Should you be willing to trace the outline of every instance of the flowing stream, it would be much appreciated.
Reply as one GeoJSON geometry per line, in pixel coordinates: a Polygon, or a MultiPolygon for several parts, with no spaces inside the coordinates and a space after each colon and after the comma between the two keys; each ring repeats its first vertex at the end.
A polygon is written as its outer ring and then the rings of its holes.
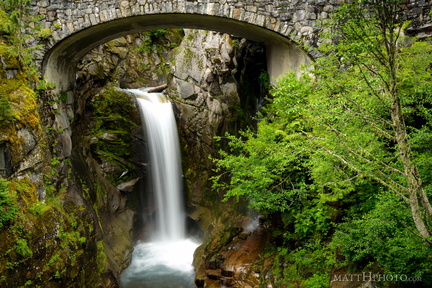
{"type": "Polygon", "coordinates": [[[151,186],[155,196],[156,217],[156,225],[148,242],[141,241],[135,245],[130,265],[121,275],[120,283],[122,288],[194,288],[193,254],[199,243],[187,238],[185,228],[185,215],[182,197],[182,173],[179,143],[175,119],[170,102],[160,93],[148,93],[141,89],[128,89],[137,99],[140,109],[148,142],[150,175],[151,186]]]}

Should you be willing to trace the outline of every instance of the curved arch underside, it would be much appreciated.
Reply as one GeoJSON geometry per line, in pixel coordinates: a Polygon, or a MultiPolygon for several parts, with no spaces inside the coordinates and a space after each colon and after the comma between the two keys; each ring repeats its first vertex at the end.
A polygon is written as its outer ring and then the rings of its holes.
{"type": "Polygon", "coordinates": [[[178,28],[184,28],[208,30],[226,33],[266,44],[267,50],[268,72],[273,80],[282,74],[289,71],[299,71],[302,64],[311,64],[311,58],[291,40],[277,33],[261,27],[236,20],[222,17],[196,14],[153,14],[151,15],[133,16],[114,20],[86,28],[67,37],[58,43],[47,52],[42,63],[43,72],[47,81],[56,84],[56,92],[69,91],[73,89],[76,68],[78,61],[92,49],[97,46],[113,39],[127,35],[148,30],[178,28]]]}

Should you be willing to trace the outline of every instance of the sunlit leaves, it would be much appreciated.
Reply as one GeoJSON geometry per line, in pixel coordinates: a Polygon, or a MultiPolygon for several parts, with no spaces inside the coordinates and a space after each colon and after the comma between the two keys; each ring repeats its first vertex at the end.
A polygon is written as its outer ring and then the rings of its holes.
{"type": "MultiPolygon", "coordinates": [[[[255,135],[250,131],[242,133],[242,138],[237,138],[233,136],[227,136],[230,140],[230,150],[232,154],[220,151],[221,158],[214,160],[221,171],[226,169],[230,174],[229,182],[222,182],[219,187],[228,189],[225,199],[232,197],[246,197],[254,207],[263,212],[269,212],[284,211],[290,208],[293,203],[302,197],[304,176],[299,173],[303,168],[299,165],[298,151],[293,147],[287,143],[279,142],[280,134],[276,131],[265,125],[260,125],[258,135],[255,135]]],[[[219,179],[214,177],[216,188],[219,179]]]]}
{"type": "Polygon", "coordinates": [[[310,85],[305,81],[292,81],[288,79],[295,79],[293,74],[281,80],[279,89],[273,90],[273,102],[264,109],[264,115],[258,125],[256,133],[251,130],[241,133],[240,137],[228,136],[230,152],[220,151],[220,158],[214,160],[218,168],[217,172],[226,171],[230,176],[228,182],[221,181],[221,175],[214,177],[214,187],[227,189],[226,198],[235,197],[246,197],[255,208],[264,213],[284,212],[296,205],[300,205],[302,200],[306,197],[307,191],[306,186],[307,176],[304,165],[304,160],[307,156],[307,152],[300,147],[305,136],[301,132],[303,128],[303,105],[299,105],[306,101],[310,85]]]}

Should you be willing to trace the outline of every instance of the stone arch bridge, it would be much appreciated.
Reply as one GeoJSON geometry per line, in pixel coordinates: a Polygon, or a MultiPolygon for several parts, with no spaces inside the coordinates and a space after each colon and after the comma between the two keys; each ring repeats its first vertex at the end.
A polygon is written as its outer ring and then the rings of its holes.
{"type": "MultiPolygon", "coordinates": [[[[343,0],[288,0],[282,1],[270,0],[148,0],[36,0],[32,2],[32,13],[44,16],[43,27],[53,29],[53,37],[46,41],[44,51],[39,57],[46,80],[56,83],[56,91],[70,91],[74,82],[76,64],[89,50],[105,42],[125,35],[152,29],[175,28],[189,28],[210,30],[227,33],[265,43],[267,47],[268,71],[273,79],[285,72],[298,69],[303,64],[310,63],[312,56],[300,47],[314,47],[319,43],[318,34],[318,24],[327,17],[343,0]]],[[[430,1],[420,0],[407,0],[410,4],[406,9],[412,13],[412,18],[422,22],[429,21],[430,1]]]]}

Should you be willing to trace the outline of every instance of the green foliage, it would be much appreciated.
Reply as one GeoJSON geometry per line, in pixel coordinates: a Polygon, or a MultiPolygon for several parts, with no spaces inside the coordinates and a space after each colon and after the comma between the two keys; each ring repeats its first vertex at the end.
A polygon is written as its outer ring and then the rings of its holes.
{"type": "Polygon", "coordinates": [[[32,1],[30,0],[5,0],[0,3],[0,7],[3,11],[1,16],[6,18],[1,22],[0,27],[1,30],[11,35],[17,35],[21,33],[20,29],[23,25],[23,20],[26,10],[27,10],[26,5],[32,1]]]}
{"type": "MultiPolygon", "coordinates": [[[[129,161],[133,155],[131,153],[131,132],[137,125],[138,114],[136,114],[136,109],[129,95],[112,87],[108,87],[97,99],[90,104],[93,111],[93,117],[95,124],[89,133],[94,137],[98,137],[98,142],[91,148],[100,156],[112,163],[127,170],[134,165],[129,161]]],[[[118,176],[112,181],[119,181],[118,176]]]]}
{"type": "Polygon", "coordinates": [[[49,261],[48,260],[47,266],[53,266],[56,262],[61,260],[61,256],[58,252],[58,254],[54,254],[49,261]]]}
{"type": "Polygon", "coordinates": [[[296,239],[309,239],[313,237],[320,239],[324,237],[328,232],[331,227],[330,222],[329,207],[325,205],[318,201],[314,203],[310,203],[298,212],[295,215],[295,228],[294,232],[295,232],[296,239]]]}
{"type": "Polygon", "coordinates": [[[92,107],[94,111],[97,121],[95,130],[101,130],[105,131],[112,130],[116,130],[120,127],[128,127],[136,125],[130,118],[130,114],[134,107],[129,96],[125,92],[120,91],[113,87],[108,87],[101,96],[92,103],[92,107]]]}
{"type": "Polygon", "coordinates": [[[34,76],[38,74],[38,71],[34,63],[34,52],[41,49],[42,45],[30,46],[27,44],[28,40],[36,34],[43,38],[49,37],[47,30],[41,30],[39,20],[43,19],[42,16],[31,16],[28,12],[28,6],[32,0],[5,0],[0,2],[0,31],[4,32],[4,36],[8,43],[8,45],[4,45],[0,42],[0,46],[6,53],[10,57],[18,59],[22,69],[30,76],[34,76]]]}
{"type": "Polygon", "coordinates": [[[10,123],[14,121],[14,115],[13,111],[11,107],[10,101],[8,96],[2,93],[0,93],[0,123],[2,126],[10,123]]]}
{"type": "MultiPolygon", "coordinates": [[[[264,89],[269,89],[270,87],[270,76],[268,72],[266,71],[261,71],[258,78],[260,82],[264,89]]],[[[234,46],[233,44],[233,48],[235,48],[234,46]]],[[[235,42],[233,43],[238,43],[236,42],[235,42]]]]}
{"type": "MultiPolygon", "coordinates": [[[[297,118],[299,116],[298,111],[285,107],[284,101],[275,101],[266,110],[267,118],[263,117],[258,125],[256,133],[250,130],[241,133],[240,138],[228,134],[225,139],[229,140],[229,153],[223,150],[219,151],[221,157],[214,160],[217,166],[216,172],[228,171],[230,177],[226,182],[224,172],[212,178],[214,184],[213,187],[227,190],[225,201],[230,197],[241,197],[246,196],[253,206],[262,213],[284,212],[291,209],[306,197],[305,183],[307,179],[303,165],[303,159],[308,155],[303,151],[298,149],[299,139],[295,132],[299,128],[297,118]]],[[[286,87],[287,90],[291,89],[295,93],[289,94],[282,94],[300,101],[308,87],[305,81],[294,87],[286,87]]]]}
{"type": "Polygon", "coordinates": [[[29,179],[23,178],[19,180],[15,179],[8,181],[0,178],[0,216],[1,232],[0,262],[5,265],[0,265],[0,272],[3,276],[0,280],[2,287],[45,287],[52,280],[59,276],[63,277],[71,266],[80,267],[84,254],[84,247],[87,242],[87,237],[92,234],[93,222],[88,220],[79,207],[69,205],[66,213],[60,199],[47,195],[44,203],[38,202],[36,188],[29,179]],[[26,273],[28,267],[34,267],[39,265],[42,269],[33,271],[25,277],[20,277],[26,273]],[[46,239],[49,249],[39,249],[40,239],[46,239]],[[14,216],[5,222],[5,218],[14,210],[14,216]],[[12,200],[5,206],[5,200],[12,200]],[[40,266],[40,263],[47,264],[40,266]]]}
{"type": "Polygon", "coordinates": [[[54,276],[53,278],[56,279],[61,279],[61,273],[58,271],[57,271],[54,276]]]}
{"type": "Polygon", "coordinates": [[[104,245],[103,240],[99,240],[101,241],[97,241],[97,256],[96,263],[98,263],[99,274],[102,275],[105,271],[108,265],[108,261],[107,256],[104,245]]]}
{"type": "Polygon", "coordinates": [[[151,30],[147,32],[149,36],[153,39],[157,39],[163,36],[165,36],[168,31],[169,30],[163,29],[157,29],[155,30],[151,30]]]}
{"type": "Polygon", "coordinates": [[[324,45],[324,51],[328,54],[316,63],[316,75],[320,89],[310,97],[310,109],[314,128],[308,135],[317,150],[323,152],[317,156],[312,169],[315,179],[323,179],[323,172],[335,180],[333,183],[353,183],[364,178],[376,181],[402,198],[410,205],[417,231],[426,239],[432,232],[426,223],[432,221],[432,209],[427,198],[426,191],[431,160],[425,140],[430,137],[430,89],[432,85],[432,78],[428,67],[432,64],[432,42],[415,43],[415,39],[404,37],[402,32],[406,27],[406,23],[399,23],[397,15],[399,1],[390,0],[373,4],[355,0],[352,4],[343,5],[339,12],[335,14],[334,21],[331,26],[339,37],[337,41],[324,45]],[[323,166],[330,161],[340,165],[323,166]],[[414,144],[416,152],[410,147],[414,144]]]}
{"type": "Polygon", "coordinates": [[[424,286],[432,282],[432,278],[430,278],[430,268],[432,264],[431,251],[429,247],[425,246],[421,238],[418,237],[408,225],[411,221],[411,217],[409,209],[402,201],[392,194],[387,193],[383,193],[378,196],[378,201],[376,207],[368,213],[351,221],[340,224],[340,229],[336,232],[332,245],[336,248],[340,250],[345,260],[345,265],[350,264],[359,269],[374,266],[377,261],[384,274],[385,273],[404,274],[413,277],[422,277],[424,286]]]}
{"type": "Polygon", "coordinates": [[[275,276],[272,282],[272,287],[298,287],[299,283],[301,283],[301,287],[313,287],[317,288],[322,287],[328,287],[330,279],[329,270],[336,265],[335,254],[329,246],[324,244],[318,239],[314,239],[312,240],[304,240],[298,247],[290,249],[285,246],[276,248],[275,251],[271,251],[271,254],[275,256],[272,262],[273,267],[271,271],[275,276]]]}
{"type": "Polygon", "coordinates": [[[37,202],[28,207],[28,211],[35,216],[43,214],[49,207],[46,203],[42,202],[37,202]]]}
{"type": "Polygon", "coordinates": [[[297,248],[288,255],[286,256],[287,260],[295,264],[297,272],[300,276],[305,287],[327,287],[329,280],[329,276],[328,272],[330,268],[336,264],[334,253],[331,249],[318,240],[311,241],[308,241],[303,245],[297,248]]]}
{"type": "Polygon", "coordinates": [[[16,219],[19,208],[18,209],[18,204],[16,202],[16,197],[9,191],[8,182],[0,177],[0,229],[16,219]]]}
{"type": "Polygon", "coordinates": [[[39,31],[38,36],[43,39],[47,39],[51,37],[53,32],[54,31],[48,28],[43,28],[39,31]]]}
{"type": "Polygon", "coordinates": [[[15,249],[16,253],[24,258],[30,258],[33,256],[33,252],[32,251],[29,247],[26,239],[18,239],[16,242],[15,249]]]}
{"type": "MultiPolygon", "coordinates": [[[[384,273],[408,274],[413,277],[423,277],[425,288],[430,282],[429,276],[431,264],[430,249],[413,215],[408,198],[424,189],[427,195],[432,195],[432,156],[430,146],[432,138],[432,80],[430,69],[432,62],[432,43],[405,37],[401,32],[406,28],[406,23],[397,23],[398,1],[388,0],[369,7],[369,1],[355,1],[342,7],[333,17],[328,27],[330,41],[323,43],[320,51],[323,56],[316,61],[312,79],[304,76],[298,80],[293,73],[281,78],[273,90],[255,131],[240,132],[238,137],[230,135],[218,140],[228,140],[228,149],[219,151],[220,158],[214,160],[216,167],[213,188],[226,191],[226,196],[248,201],[261,212],[276,218],[273,236],[279,248],[272,250],[276,257],[273,271],[280,286],[300,281],[306,287],[328,287],[330,271],[345,265],[360,269],[378,269],[384,273]],[[421,179],[422,186],[413,192],[412,176],[421,179]],[[336,261],[336,253],[344,262],[336,261]],[[419,176],[411,172],[417,169],[419,176]]],[[[428,224],[432,224],[424,202],[418,214],[428,224]]]]}
{"type": "Polygon", "coordinates": [[[168,48],[173,48],[177,45],[176,44],[175,42],[171,43],[167,43],[163,44],[161,40],[169,31],[170,30],[164,29],[159,29],[155,30],[150,30],[143,33],[148,37],[144,40],[144,42],[138,49],[139,52],[145,52],[150,53],[154,51],[159,52],[163,51],[168,48]]]}

